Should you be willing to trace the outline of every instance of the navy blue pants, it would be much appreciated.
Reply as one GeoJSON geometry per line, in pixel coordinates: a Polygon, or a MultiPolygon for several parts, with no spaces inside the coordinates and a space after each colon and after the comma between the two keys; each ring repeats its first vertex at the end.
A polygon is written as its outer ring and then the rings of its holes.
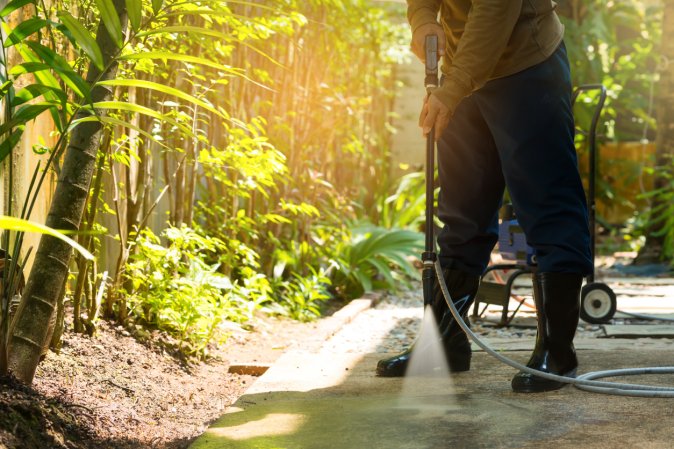
{"type": "Polygon", "coordinates": [[[489,81],[486,85],[461,102],[438,144],[438,159],[440,190],[438,215],[444,226],[438,237],[439,257],[443,266],[481,275],[487,266],[490,254],[498,238],[498,213],[506,185],[517,217],[530,245],[537,251],[538,271],[588,274],[592,271],[587,205],[578,169],[574,141],[574,122],[572,114],[570,68],[563,43],[546,61],[513,75],[489,81]]]}

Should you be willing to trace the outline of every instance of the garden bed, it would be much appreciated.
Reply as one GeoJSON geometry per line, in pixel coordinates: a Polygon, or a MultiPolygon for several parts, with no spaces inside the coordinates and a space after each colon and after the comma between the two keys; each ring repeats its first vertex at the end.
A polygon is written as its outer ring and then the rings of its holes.
{"type": "Polygon", "coordinates": [[[224,347],[213,351],[208,362],[187,365],[158,345],[140,343],[123,328],[101,322],[98,334],[92,337],[66,332],[60,354],[50,353],[40,365],[32,388],[25,387],[10,379],[5,379],[0,390],[0,447],[28,449],[33,448],[184,448],[246,390],[256,380],[254,376],[228,373],[230,364],[236,362],[270,364],[286,350],[312,337],[318,324],[259,316],[253,331],[236,331],[224,347]]]}

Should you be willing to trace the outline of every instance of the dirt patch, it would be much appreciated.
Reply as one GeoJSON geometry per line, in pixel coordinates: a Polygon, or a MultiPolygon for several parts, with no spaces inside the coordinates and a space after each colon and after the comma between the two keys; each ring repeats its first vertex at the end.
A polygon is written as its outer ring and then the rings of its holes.
{"type": "Polygon", "coordinates": [[[51,352],[38,368],[34,384],[31,389],[6,378],[0,385],[0,448],[130,448],[184,448],[245,391],[256,379],[252,376],[228,373],[230,363],[272,363],[284,352],[314,337],[318,322],[302,323],[285,319],[259,316],[252,331],[237,330],[222,348],[213,348],[209,362],[187,365],[158,346],[139,343],[127,330],[103,322],[94,338],[69,332],[64,335],[62,351],[58,354],[51,352]]]}

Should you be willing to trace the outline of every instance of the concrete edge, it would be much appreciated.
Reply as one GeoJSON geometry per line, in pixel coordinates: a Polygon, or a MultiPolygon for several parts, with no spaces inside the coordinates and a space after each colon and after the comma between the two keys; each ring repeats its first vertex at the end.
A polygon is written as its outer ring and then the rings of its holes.
{"type": "Polygon", "coordinates": [[[319,335],[316,340],[321,340],[321,344],[333,336],[343,327],[350,322],[361,313],[375,306],[384,296],[384,292],[373,292],[365,294],[362,298],[352,300],[332,315],[326,318],[319,324],[318,329],[319,335]]]}
{"type": "MultiPolygon", "coordinates": [[[[384,292],[370,292],[357,299],[352,300],[347,304],[332,315],[322,319],[319,324],[314,338],[303,347],[302,350],[313,351],[317,351],[326,341],[332,337],[361,313],[375,306],[384,296],[384,292]]],[[[228,372],[232,374],[249,375],[260,377],[277,362],[270,364],[246,363],[235,362],[228,367],[228,372]]],[[[290,350],[284,350],[280,357],[288,352],[290,350]]]]}

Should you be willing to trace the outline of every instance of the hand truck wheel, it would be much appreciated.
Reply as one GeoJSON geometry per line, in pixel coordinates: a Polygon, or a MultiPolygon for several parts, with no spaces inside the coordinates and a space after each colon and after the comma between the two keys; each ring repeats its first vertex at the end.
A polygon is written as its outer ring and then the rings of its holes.
{"type": "Polygon", "coordinates": [[[592,282],[582,287],[581,294],[581,299],[580,316],[584,321],[594,324],[603,324],[609,322],[615,314],[617,306],[616,295],[610,287],[605,284],[596,282],[592,282]]]}

